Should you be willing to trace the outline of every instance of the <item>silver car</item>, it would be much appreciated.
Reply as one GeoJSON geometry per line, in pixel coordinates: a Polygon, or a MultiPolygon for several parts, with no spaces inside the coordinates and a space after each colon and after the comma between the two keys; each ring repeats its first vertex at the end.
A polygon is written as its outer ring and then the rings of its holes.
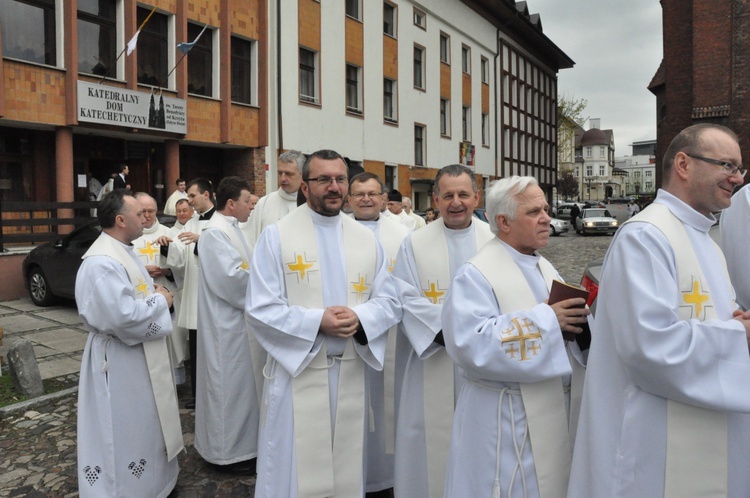
{"type": "Polygon", "coordinates": [[[606,233],[614,235],[619,226],[619,222],[613,217],[607,209],[601,208],[587,208],[581,211],[581,216],[576,221],[576,233],[584,235],[594,233],[606,233]]]}
{"type": "Polygon", "coordinates": [[[558,236],[564,233],[567,233],[570,229],[570,224],[568,221],[555,218],[552,218],[550,222],[550,230],[549,232],[551,236],[558,236]]]}

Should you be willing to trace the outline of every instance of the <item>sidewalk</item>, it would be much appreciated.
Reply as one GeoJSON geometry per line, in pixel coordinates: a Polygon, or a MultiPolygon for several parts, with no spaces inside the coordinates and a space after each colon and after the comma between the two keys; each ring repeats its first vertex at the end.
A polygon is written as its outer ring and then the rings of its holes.
{"type": "MultiPolygon", "coordinates": [[[[75,387],[57,395],[45,396],[43,400],[30,402],[31,406],[18,411],[3,410],[0,415],[0,443],[0,497],[69,497],[78,496],[76,456],[76,425],[77,393],[75,387]]],[[[38,308],[28,299],[0,302],[0,325],[4,330],[3,343],[0,352],[4,357],[13,339],[25,338],[33,342],[42,378],[61,380],[76,387],[82,352],[88,335],[83,329],[73,302],[50,308],[38,308]]],[[[179,498],[218,497],[248,497],[254,494],[255,478],[240,478],[219,473],[203,461],[193,448],[194,432],[194,410],[180,409],[186,452],[179,456],[180,472],[177,485],[179,498]]],[[[179,406],[183,406],[189,395],[188,389],[178,386],[179,406]]]]}

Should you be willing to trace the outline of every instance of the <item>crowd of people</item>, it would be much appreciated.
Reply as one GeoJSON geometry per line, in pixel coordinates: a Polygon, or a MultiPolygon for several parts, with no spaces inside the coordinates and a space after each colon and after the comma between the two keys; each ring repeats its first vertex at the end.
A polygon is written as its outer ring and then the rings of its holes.
{"type": "Polygon", "coordinates": [[[512,176],[492,183],[484,200],[489,225],[473,215],[482,198],[473,171],[459,164],[438,170],[425,219],[413,212],[411,201],[370,171],[350,175],[345,159],[334,151],[286,152],[278,158],[279,189],[257,200],[242,177],[225,177],[216,188],[207,179],[179,180],[169,205],[178,218],[172,229],[158,224],[156,202],[148,195],[117,188],[103,197],[97,212],[104,231],[84,257],[76,283],[76,301],[89,337],[84,353],[79,392],[78,465],[80,496],[170,496],[177,482],[183,444],[175,385],[190,381],[195,411],[195,449],[207,463],[226,473],[256,476],[255,497],[517,497],[750,496],[750,474],[743,468],[750,455],[750,311],[750,282],[743,264],[750,235],[750,190],[745,188],[730,202],[745,173],[736,134],[718,125],[695,125],[680,132],[663,159],[663,186],[652,205],[632,215],[616,235],[605,258],[595,320],[581,296],[550,302],[550,288],[562,277],[538,251],[549,243],[549,204],[535,177],[512,176]],[[721,210],[723,254],[707,233],[721,210]],[[591,330],[591,347],[574,339],[588,326],[591,330]]]}

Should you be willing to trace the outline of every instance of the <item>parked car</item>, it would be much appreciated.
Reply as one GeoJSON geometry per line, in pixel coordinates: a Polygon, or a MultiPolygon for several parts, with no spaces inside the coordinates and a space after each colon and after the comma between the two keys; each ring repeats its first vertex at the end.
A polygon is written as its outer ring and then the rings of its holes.
{"type": "Polygon", "coordinates": [[[592,233],[603,233],[614,234],[619,226],[619,222],[613,218],[608,210],[603,208],[587,208],[582,210],[581,215],[576,221],[576,233],[585,235],[592,233]]]}
{"type": "Polygon", "coordinates": [[[54,304],[61,298],[73,298],[75,291],[75,281],[77,272],[82,262],[82,257],[100,234],[101,228],[97,220],[77,229],[53,242],[46,243],[35,248],[28,254],[23,263],[22,267],[24,282],[31,299],[37,306],[50,306],[54,304]]]}
{"type": "Polygon", "coordinates": [[[550,222],[550,236],[558,236],[569,231],[570,227],[570,223],[568,221],[562,220],[556,218],[552,218],[550,222]]]}
{"type": "MultiPolygon", "coordinates": [[[[35,248],[28,254],[23,263],[22,268],[24,283],[31,299],[37,306],[50,306],[58,302],[60,298],[74,299],[76,274],[82,262],[81,258],[101,233],[99,222],[95,220],[52,242],[46,243],[35,248]]],[[[159,222],[166,226],[172,226],[176,218],[166,215],[159,215],[159,222]]]]}
{"type": "Polygon", "coordinates": [[[563,220],[570,220],[570,211],[572,207],[577,204],[581,210],[585,207],[583,203],[562,203],[555,209],[553,209],[553,217],[563,220]]]}

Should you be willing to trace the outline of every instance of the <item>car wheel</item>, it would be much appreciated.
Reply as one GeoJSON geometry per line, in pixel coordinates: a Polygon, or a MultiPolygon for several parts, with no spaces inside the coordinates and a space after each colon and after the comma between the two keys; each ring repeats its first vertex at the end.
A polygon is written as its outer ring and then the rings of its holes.
{"type": "Polygon", "coordinates": [[[53,295],[50,289],[48,281],[41,268],[37,267],[31,269],[28,276],[28,287],[31,300],[38,306],[50,306],[57,302],[57,296],[53,295]]]}
{"type": "Polygon", "coordinates": [[[558,235],[556,231],[554,226],[550,225],[550,234],[551,236],[555,236],[558,235]]]}

